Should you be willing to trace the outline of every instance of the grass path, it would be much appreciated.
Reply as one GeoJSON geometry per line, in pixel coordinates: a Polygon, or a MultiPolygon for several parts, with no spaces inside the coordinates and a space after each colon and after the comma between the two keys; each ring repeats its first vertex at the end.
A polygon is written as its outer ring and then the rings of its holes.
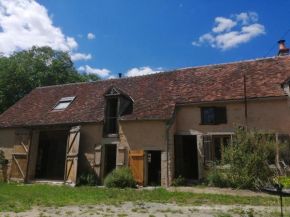
{"type": "MultiPolygon", "coordinates": [[[[123,203],[131,202],[132,203],[147,202],[145,203],[175,204],[179,206],[205,206],[228,205],[239,205],[262,206],[279,206],[279,202],[278,197],[252,196],[227,195],[223,194],[210,194],[200,193],[167,191],[166,189],[160,188],[152,190],[119,189],[94,188],[90,187],[78,187],[74,188],[67,186],[34,185],[25,185],[13,183],[8,184],[0,184],[0,212],[20,212],[30,210],[35,206],[44,207],[82,206],[83,205],[108,205],[117,206],[123,203]]],[[[283,203],[285,207],[290,206],[290,199],[286,198],[283,203]]]]}

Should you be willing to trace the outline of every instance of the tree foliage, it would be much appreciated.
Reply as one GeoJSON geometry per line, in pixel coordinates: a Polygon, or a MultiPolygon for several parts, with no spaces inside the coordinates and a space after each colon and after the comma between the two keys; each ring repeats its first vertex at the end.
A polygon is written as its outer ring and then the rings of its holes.
{"type": "Polygon", "coordinates": [[[47,86],[70,83],[92,81],[99,80],[99,77],[91,74],[79,74],[74,67],[70,57],[68,53],[54,50],[49,47],[32,47],[31,50],[16,52],[9,57],[1,56],[0,54],[0,114],[14,104],[20,99],[37,87],[43,86],[47,86]]]}

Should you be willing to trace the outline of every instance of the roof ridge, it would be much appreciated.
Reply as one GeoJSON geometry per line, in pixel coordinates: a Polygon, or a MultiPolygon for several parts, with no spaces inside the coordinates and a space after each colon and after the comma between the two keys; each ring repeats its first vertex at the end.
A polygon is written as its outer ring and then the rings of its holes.
{"type": "Polygon", "coordinates": [[[263,58],[259,58],[247,60],[236,61],[234,62],[220,63],[205,65],[199,66],[187,67],[178,69],[181,70],[195,68],[211,67],[212,66],[227,65],[241,63],[245,62],[260,61],[268,59],[273,59],[278,58],[289,57],[289,54],[287,57],[287,55],[285,56],[275,56],[263,58]]]}
{"type": "Polygon", "coordinates": [[[210,67],[224,65],[236,64],[245,62],[262,61],[267,59],[284,58],[290,57],[288,56],[274,56],[272,57],[262,58],[258,58],[254,59],[237,61],[233,62],[221,63],[205,65],[189,67],[182,68],[169,70],[167,71],[160,71],[156,73],[149,74],[143,75],[134,76],[130,77],[124,77],[111,79],[103,80],[92,81],[82,82],[71,83],[55,85],[48,86],[36,87],[39,89],[44,88],[48,88],[60,86],[76,85],[81,84],[89,84],[101,82],[107,82],[111,81],[111,82],[128,79],[136,79],[142,77],[154,76],[158,76],[162,74],[167,73],[173,72],[179,70],[192,69],[210,67]]]}

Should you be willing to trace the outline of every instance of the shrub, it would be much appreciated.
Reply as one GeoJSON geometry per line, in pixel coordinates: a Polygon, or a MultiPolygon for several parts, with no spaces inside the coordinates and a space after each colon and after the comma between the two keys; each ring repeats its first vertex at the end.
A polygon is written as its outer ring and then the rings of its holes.
{"type": "Polygon", "coordinates": [[[253,188],[258,188],[270,179],[268,178],[274,175],[269,166],[269,164],[275,163],[275,156],[278,150],[277,151],[278,146],[277,146],[275,138],[275,134],[264,134],[256,130],[248,131],[240,127],[235,129],[235,135],[228,145],[224,150],[225,162],[231,166],[226,170],[226,177],[231,187],[252,189],[253,188]]]}
{"type": "Polygon", "coordinates": [[[0,152],[0,164],[4,164],[5,162],[5,158],[4,153],[1,149],[0,152]]]}
{"type": "Polygon", "coordinates": [[[95,186],[96,184],[96,176],[93,174],[88,173],[88,174],[83,173],[83,174],[80,175],[77,180],[77,185],[84,185],[95,186]]]}
{"type": "Polygon", "coordinates": [[[179,177],[174,179],[172,183],[172,186],[176,187],[180,186],[184,186],[185,182],[185,178],[180,175],[179,177]]]}
{"type": "Polygon", "coordinates": [[[136,184],[133,176],[129,167],[121,167],[114,170],[106,177],[104,181],[104,185],[109,188],[119,188],[134,187],[136,184]]]}
{"type": "Polygon", "coordinates": [[[228,187],[228,182],[224,176],[224,175],[221,171],[215,170],[211,172],[210,172],[207,177],[206,179],[208,183],[209,186],[213,186],[222,188],[223,187],[228,187]]]}

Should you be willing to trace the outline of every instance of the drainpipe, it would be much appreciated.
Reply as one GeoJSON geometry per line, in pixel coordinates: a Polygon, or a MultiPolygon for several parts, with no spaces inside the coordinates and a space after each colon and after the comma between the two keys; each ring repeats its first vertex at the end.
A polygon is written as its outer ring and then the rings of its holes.
{"type": "Polygon", "coordinates": [[[169,132],[170,128],[172,125],[175,119],[176,115],[177,111],[176,113],[177,108],[176,105],[175,106],[172,117],[171,118],[167,124],[166,125],[166,163],[167,161],[166,169],[167,171],[166,172],[167,174],[166,187],[169,187],[169,132]]]}

